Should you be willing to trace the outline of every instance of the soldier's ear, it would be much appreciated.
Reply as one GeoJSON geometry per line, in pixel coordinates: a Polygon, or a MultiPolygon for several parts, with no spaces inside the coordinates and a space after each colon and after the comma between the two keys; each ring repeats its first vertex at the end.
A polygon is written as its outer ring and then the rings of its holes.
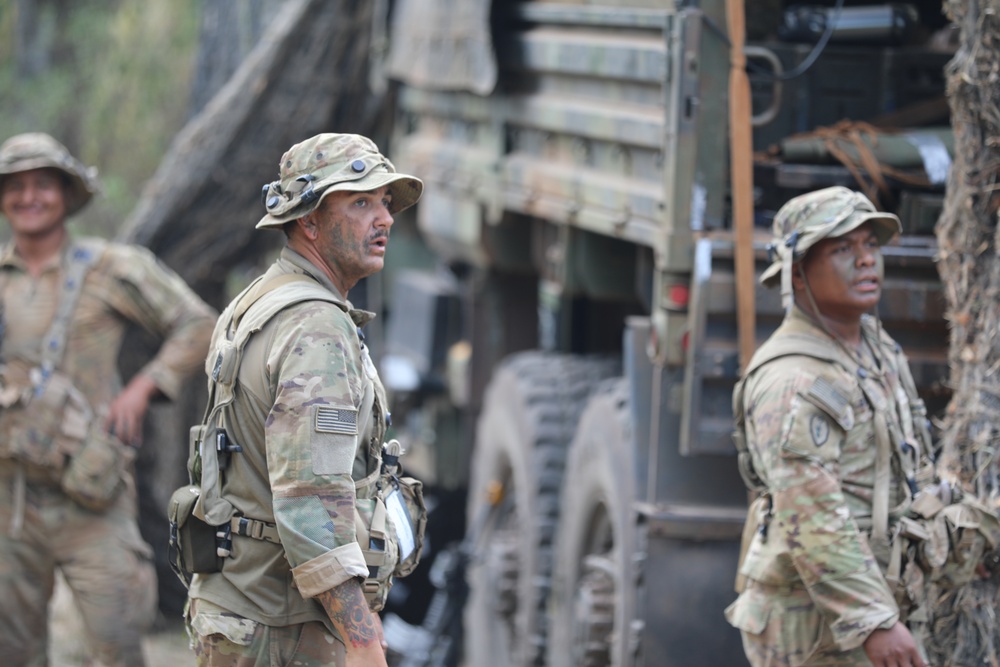
{"type": "Polygon", "coordinates": [[[319,231],[318,221],[314,211],[298,219],[296,223],[308,239],[315,241],[318,237],[319,231]]]}
{"type": "Polygon", "coordinates": [[[806,288],[806,280],[804,274],[804,258],[801,260],[794,262],[791,268],[792,274],[792,283],[793,291],[797,292],[802,291],[806,288]]]}

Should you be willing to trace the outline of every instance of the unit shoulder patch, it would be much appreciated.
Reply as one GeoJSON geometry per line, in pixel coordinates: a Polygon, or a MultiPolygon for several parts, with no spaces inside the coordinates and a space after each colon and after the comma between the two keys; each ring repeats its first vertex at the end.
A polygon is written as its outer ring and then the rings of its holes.
{"type": "Polygon", "coordinates": [[[828,420],[824,415],[816,413],[811,416],[809,426],[810,432],[814,445],[821,448],[829,439],[831,429],[828,420]]]}

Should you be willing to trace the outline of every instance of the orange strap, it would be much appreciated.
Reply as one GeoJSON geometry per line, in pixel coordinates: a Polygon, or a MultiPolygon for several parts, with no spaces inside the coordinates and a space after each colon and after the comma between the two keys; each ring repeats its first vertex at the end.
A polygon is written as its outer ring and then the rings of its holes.
{"type": "Polygon", "coordinates": [[[734,253],[737,306],[737,326],[741,369],[745,369],[755,349],[755,279],[753,237],[753,161],[750,90],[744,51],[745,31],[744,0],[727,0],[726,5],[731,61],[729,96],[729,121],[732,213],[735,246],[734,253]]]}

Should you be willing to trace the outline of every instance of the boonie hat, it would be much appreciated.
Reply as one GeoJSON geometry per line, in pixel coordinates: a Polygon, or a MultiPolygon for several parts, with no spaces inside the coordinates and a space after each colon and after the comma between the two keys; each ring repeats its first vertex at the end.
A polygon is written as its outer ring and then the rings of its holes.
{"type": "Polygon", "coordinates": [[[280,228],[287,222],[303,217],[317,208],[325,196],[334,191],[366,192],[390,185],[392,199],[388,210],[395,214],[413,205],[421,197],[423,182],[414,176],[398,173],[392,163],[380,153],[374,142],[362,135],[325,133],[320,134],[293,146],[282,156],[279,168],[279,179],[263,186],[262,198],[267,214],[257,223],[256,228],[280,228]]]}
{"type": "Polygon", "coordinates": [[[66,216],[71,215],[81,209],[100,189],[96,168],[85,166],[70,154],[66,147],[48,134],[38,132],[20,134],[7,139],[0,147],[0,182],[7,175],[42,168],[56,168],[68,176],[69,184],[65,197],[66,216]]]}
{"type": "Polygon", "coordinates": [[[791,267],[793,263],[803,258],[811,247],[821,240],[841,236],[870,221],[874,232],[880,245],[884,245],[900,232],[900,223],[897,215],[878,211],[867,197],[842,186],[833,186],[798,196],[788,201],[777,213],[773,222],[773,241],[767,246],[773,263],[761,274],[760,283],[767,287],[774,287],[781,280],[783,296],[791,293],[791,267]]]}

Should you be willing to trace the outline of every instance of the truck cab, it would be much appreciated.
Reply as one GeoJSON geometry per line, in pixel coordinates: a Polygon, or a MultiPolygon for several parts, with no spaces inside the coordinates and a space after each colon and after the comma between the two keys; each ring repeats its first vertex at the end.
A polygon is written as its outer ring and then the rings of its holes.
{"type": "Polygon", "coordinates": [[[425,192],[412,221],[399,221],[393,235],[414,248],[405,264],[386,269],[391,281],[382,375],[394,399],[393,417],[405,446],[427,452],[429,484],[453,505],[461,498],[465,534],[474,536],[464,617],[464,659],[468,665],[708,666],[745,664],[739,634],[724,621],[723,610],[731,601],[747,502],[732,443],[732,389],[746,360],[740,339],[761,343],[784,316],[779,294],[740,280],[740,262],[749,261],[755,276],[767,266],[771,219],[782,204],[797,194],[835,184],[865,192],[902,218],[904,236],[885,249],[886,279],[878,315],[909,356],[917,384],[933,412],[945,404],[947,334],[933,227],[941,208],[951,148],[943,76],[950,52],[930,39],[945,32],[939,4],[891,5],[757,3],[632,1],[580,2],[397,0],[383,68],[397,98],[390,151],[397,168],[425,180],[425,192]],[[729,106],[734,44],[741,44],[750,91],[746,113],[734,116],[729,106]],[[734,161],[752,181],[746,233],[738,233],[732,169],[734,161]],[[752,151],[731,143],[734,122],[752,134],[752,151]],[[744,14],[746,36],[729,34],[734,6],[744,14]]]}

